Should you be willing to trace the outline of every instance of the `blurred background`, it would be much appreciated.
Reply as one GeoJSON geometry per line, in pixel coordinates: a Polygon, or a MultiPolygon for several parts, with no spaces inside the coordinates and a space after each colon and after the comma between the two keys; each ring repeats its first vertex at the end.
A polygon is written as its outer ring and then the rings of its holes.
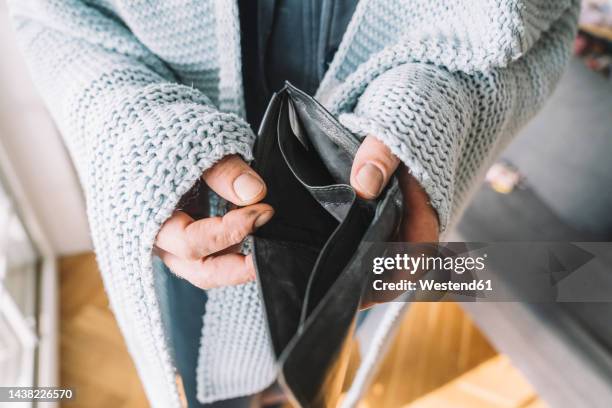
{"type": "MultiPolygon", "coordinates": [[[[82,192],[73,168],[57,130],[29,80],[28,73],[17,48],[4,2],[0,0],[0,255],[0,386],[60,385],[77,389],[78,399],[66,406],[103,407],[147,407],[147,402],[108,305],[92,253],[82,192]]],[[[486,180],[449,240],[466,241],[611,241],[612,230],[612,0],[593,0],[584,2],[580,32],[575,44],[575,53],[558,88],[541,113],[519,135],[488,173],[486,180]]],[[[552,385],[540,379],[545,371],[534,369],[522,355],[520,339],[511,343],[495,338],[505,329],[486,330],[487,317],[452,303],[422,304],[412,307],[377,378],[363,402],[364,407],[418,406],[423,407],[457,406],[516,407],[542,407],[552,385]]],[[[601,339],[598,347],[611,351],[610,337],[601,339]]]]}

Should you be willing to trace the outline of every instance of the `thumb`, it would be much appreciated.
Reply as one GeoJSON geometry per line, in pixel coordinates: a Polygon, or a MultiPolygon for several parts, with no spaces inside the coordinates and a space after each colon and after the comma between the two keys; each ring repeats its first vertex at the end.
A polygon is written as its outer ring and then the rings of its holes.
{"type": "Polygon", "coordinates": [[[239,206],[244,206],[256,203],[265,197],[267,190],[265,183],[257,173],[245,162],[238,155],[231,155],[226,157],[204,172],[202,177],[205,182],[213,191],[232,203],[239,206]]]}
{"type": "Polygon", "coordinates": [[[370,199],[376,198],[387,184],[391,176],[399,165],[400,161],[390,150],[387,146],[373,136],[367,136],[359,148],[354,160],[352,167],[350,179],[351,184],[361,198],[370,199]]]}

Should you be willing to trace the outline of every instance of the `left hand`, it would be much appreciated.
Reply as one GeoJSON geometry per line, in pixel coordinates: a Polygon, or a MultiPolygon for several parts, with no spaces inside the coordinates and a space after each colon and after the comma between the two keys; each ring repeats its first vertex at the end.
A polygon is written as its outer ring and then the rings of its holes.
{"type": "MultiPolygon", "coordinates": [[[[368,136],[364,140],[357,153],[353,162],[350,181],[352,186],[362,198],[372,199],[378,196],[400,164],[400,160],[391,152],[389,148],[373,136],[368,136]]],[[[430,206],[427,194],[414,177],[411,176],[406,166],[402,164],[398,176],[404,200],[404,211],[401,229],[401,240],[407,242],[437,242],[439,237],[439,225],[437,215],[434,209],[430,206]]]]}

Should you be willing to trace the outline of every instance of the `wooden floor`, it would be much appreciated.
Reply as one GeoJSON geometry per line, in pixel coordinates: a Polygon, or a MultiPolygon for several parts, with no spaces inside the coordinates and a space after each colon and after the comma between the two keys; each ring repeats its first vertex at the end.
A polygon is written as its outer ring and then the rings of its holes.
{"type": "Polygon", "coordinates": [[[66,407],[107,408],[148,407],[147,400],[114,318],[109,308],[107,300],[93,254],[85,254],[62,259],[59,264],[60,274],[60,293],[61,305],[60,344],[61,378],[62,386],[73,388],[76,394],[75,400],[65,404],[66,407]]]}
{"type": "MultiPolygon", "coordinates": [[[[412,306],[387,357],[381,366],[374,382],[360,408],[436,407],[507,408],[539,407],[543,406],[530,386],[504,356],[499,356],[458,305],[451,303],[418,303],[412,306]]],[[[93,254],[85,254],[61,259],[60,264],[61,329],[61,386],[74,388],[77,399],[65,407],[106,408],[148,407],[147,400],[108,304],[93,254]]]]}
{"type": "Polygon", "coordinates": [[[489,408],[502,407],[525,408],[547,408],[546,404],[538,398],[530,384],[526,382],[518,370],[514,368],[505,356],[497,355],[445,385],[429,393],[406,406],[406,408],[438,408],[442,407],[465,408],[489,408]]]}
{"type": "Polygon", "coordinates": [[[497,354],[470,319],[456,303],[416,303],[411,306],[386,359],[383,363],[364,405],[371,407],[400,407],[441,386],[497,354]]]}

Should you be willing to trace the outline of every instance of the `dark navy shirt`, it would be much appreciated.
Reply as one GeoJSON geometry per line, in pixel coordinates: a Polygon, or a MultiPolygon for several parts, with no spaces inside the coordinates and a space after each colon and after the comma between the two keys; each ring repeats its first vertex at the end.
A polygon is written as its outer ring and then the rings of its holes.
{"type": "Polygon", "coordinates": [[[239,0],[240,25],[241,29],[242,67],[247,119],[256,132],[272,93],[281,89],[286,79],[299,88],[312,95],[316,90],[336,51],[356,6],[358,0],[239,0]]]}

